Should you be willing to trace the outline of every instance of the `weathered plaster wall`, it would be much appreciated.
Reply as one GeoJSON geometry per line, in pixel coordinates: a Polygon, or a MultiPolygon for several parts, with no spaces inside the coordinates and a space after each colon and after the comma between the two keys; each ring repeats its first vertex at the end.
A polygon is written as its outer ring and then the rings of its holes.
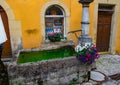
{"type": "MultiPolygon", "coordinates": [[[[56,4],[60,5],[58,4],[64,4],[67,8],[70,14],[66,17],[69,17],[69,21],[67,21],[66,25],[71,24],[68,26],[66,26],[68,30],[69,31],[76,30],[80,29],[80,23],[82,11],[81,6],[82,8],[81,4],[78,3],[78,0],[56,0],[58,1],[54,0],[44,0],[44,2],[41,0],[36,1],[32,0],[17,0],[15,1],[11,0],[7,0],[7,1],[11,7],[11,8],[13,11],[16,19],[21,21],[22,38],[22,44],[23,48],[32,48],[41,46],[42,39],[43,41],[44,39],[42,35],[42,26],[41,22],[45,22],[40,20],[42,20],[41,17],[42,19],[40,12],[41,14],[41,10],[44,5],[49,2],[60,2],[56,4]]],[[[77,42],[77,40],[73,34],[69,35],[71,36],[68,35],[68,37],[69,37],[77,42]]],[[[92,7],[91,9],[93,9],[92,7]]]]}
{"type": "MultiPolygon", "coordinates": [[[[79,2],[78,4],[78,0],[40,0],[34,1],[36,0],[9,0],[3,1],[5,0],[0,0],[0,5],[4,8],[7,13],[9,19],[10,33],[12,45],[12,50],[16,51],[18,47],[22,40],[22,47],[25,48],[29,48],[40,47],[41,45],[41,43],[44,39],[42,35],[42,30],[43,24],[40,23],[43,22],[41,18],[41,10],[44,5],[49,2],[59,2],[58,5],[60,4],[64,4],[68,9],[69,13],[69,21],[65,24],[69,26],[65,29],[68,29],[68,31],[77,30],[81,29],[81,24],[82,10],[82,6],[79,2]]],[[[97,24],[97,18],[98,8],[98,4],[102,3],[103,4],[111,4],[115,5],[115,11],[113,16],[112,27],[111,37],[110,48],[110,52],[112,53],[116,53],[114,52],[120,53],[120,46],[119,42],[120,42],[119,36],[120,36],[119,30],[120,26],[118,21],[120,14],[120,1],[118,0],[94,0],[94,2],[90,4],[90,35],[94,40],[95,44],[96,42],[97,24]]],[[[71,34],[67,36],[71,39],[75,41],[75,43],[77,43],[77,39],[74,34],[71,34]]],[[[79,32],[78,35],[80,34],[79,32]]]]}
{"type": "Polygon", "coordinates": [[[44,1],[38,0],[40,1],[26,0],[7,0],[7,1],[10,5],[14,13],[16,19],[21,21],[21,25],[22,29],[21,27],[22,35],[22,44],[23,48],[28,48],[39,47],[40,45],[41,38],[40,33],[41,29],[40,31],[40,9],[42,5],[43,4],[47,1],[42,2],[44,1]]]}
{"type": "MultiPolygon", "coordinates": [[[[41,28],[42,29],[41,19],[41,15],[40,15],[42,7],[48,2],[53,1],[57,1],[55,0],[43,0],[45,1],[40,0],[36,1],[32,0],[14,0],[16,1],[11,0],[7,0],[7,1],[10,5],[13,10],[16,19],[21,21],[22,31],[22,44],[23,48],[29,48],[40,47],[41,45],[42,39],[43,41],[42,37],[43,39],[41,32],[42,34],[41,30],[42,32],[41,28]]],[[[60,2],[64,4],[69,8],[69,1],[67,0],[63,0],[63,3],[61,0],[60,2]]]]}

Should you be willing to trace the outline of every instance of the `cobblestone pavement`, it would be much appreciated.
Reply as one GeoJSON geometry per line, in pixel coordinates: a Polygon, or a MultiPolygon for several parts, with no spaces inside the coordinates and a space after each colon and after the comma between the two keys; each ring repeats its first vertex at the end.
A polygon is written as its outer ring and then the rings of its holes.
{"type": "Polygon", "coordinates": [[[100,71],[106,74],[106,75],[110,75],[118,73],[120,73],[120,55],[111,55],[108,54],[104,55],[100,55],[100,57],[96,62],[96,66],[98,71],[100,71]]]}
{"type": "MultiPolygon", "coordinates": [[[[108,76],[113,75],[119,73],[120,73],[120,55],[113,55],[108,54],[104,55],[100,55],[100,57],[96,62],[97,71],[100,71],[108,76]]],[[[113,80],[109,78],[110,79],[102,84],[103,85],[120,85],[120,80],[113,80]]]]}
{"type": "MultiPolygon", "coordinates": [[[[109,78],[111,77],[108,76],[120,73],[120,55],[114,55],[106,54],[104,55],[100,55],[100,57],[96,62],[96,70],[101,72],[105,74],[108,78],[108,80],[104,82],[100,83],[101,82],[97,83],[99,82],[95,82],[91,80],[88,81],[90,82],[86,82],[85,84],[85,82],[81,84],[75,84],[78,85],[120,85],[120,80],[114,80],[109,78]]],[[[119,78],[120,79],[120,75],[118,76],[119,78]]]]}

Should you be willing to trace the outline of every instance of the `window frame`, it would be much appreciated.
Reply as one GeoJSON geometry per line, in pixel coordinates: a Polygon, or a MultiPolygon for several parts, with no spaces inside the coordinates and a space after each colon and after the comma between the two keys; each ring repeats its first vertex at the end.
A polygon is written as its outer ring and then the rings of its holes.
{"type": "MultiPolygon", "coordinates": [[[[63,31],[62,33],[63,37],[66,37],[66,27],[65,29],[66,25],[66,21],[65,12],[63,8],[61,6],[57,5],[52,5],[48,7],[45,12],[51,7],[53,6],[57,7],[62,11],[63,15],[46,15],[46,12],[44,18],[63,18],[63,29],[62,27],[63,31]]],[[[44,22],[46,23],[46,19],[44,22]]],[[[46,37],[46,32],[45,35],[46,37]]],[[[46,26],[45,27],[46,29],[46,26]]]]}

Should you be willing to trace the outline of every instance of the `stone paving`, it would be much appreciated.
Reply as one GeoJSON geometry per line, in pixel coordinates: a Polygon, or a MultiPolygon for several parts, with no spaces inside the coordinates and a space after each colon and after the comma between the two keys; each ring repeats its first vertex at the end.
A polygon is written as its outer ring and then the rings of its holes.
{"type": "MultiPolygon", "coordinates": [[[[100,57],[96,62],[97,71],[100,71],[108,76],[115,74],[120,73],[120,55],[114,55],[106,54],[104,55],[100,55],[100,57]]],[[[104,81],[102,85],[120,85],[120,80],[111,80],[109,77],[109,80],[105,82],[104,81]]]]}
{"type": "Polygon", "coordinates": [[[100,55],[100,57],[96,62],[96,64],[97,70],[102,72],[106,74],[107,75],[112,75],[118,73],[120,73],[120,55],[113,55],[108,54],[104,55],[100,55]]]}

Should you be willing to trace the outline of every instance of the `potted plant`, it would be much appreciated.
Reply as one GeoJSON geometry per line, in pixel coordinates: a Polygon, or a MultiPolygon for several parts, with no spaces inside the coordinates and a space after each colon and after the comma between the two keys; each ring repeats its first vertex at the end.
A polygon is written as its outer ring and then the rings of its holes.
{"type": "Polygon", "coordinates": [[[60,41],[61,39],[61,37],[59,33],[50,33],[52,34],[48,34],[48,39],[52,42],[60,41]]]}
{"type": "Polygon", "coordinates": [[[82,45],[81,44],[81,48],[83,46],[83,49],[78,51],[76,57],[80,62],[81,63],[85,65],[90,65],[95,62],[95,60],[99,58],[98,52],[96,46],[93,44],[85,46],[82,45]]]}

